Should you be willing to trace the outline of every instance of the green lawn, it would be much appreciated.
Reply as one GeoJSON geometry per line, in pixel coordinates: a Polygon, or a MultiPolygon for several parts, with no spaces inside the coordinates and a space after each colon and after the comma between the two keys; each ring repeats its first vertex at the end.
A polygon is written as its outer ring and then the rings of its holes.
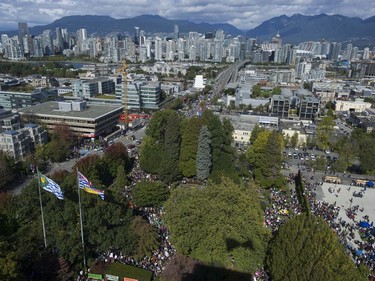
{"type": "Polygon", "coordinates": [[[125,277],[136,279],[140,281],[150,281],[152,277],[152,272],[146,270],[131,266],[119,263],[111,263],[113,264],[109,264],[107,268],[105,269],[105,273],[108,274],[118,276],[121,278],[118,280],[123,280],[124,276],[125,277]]]}

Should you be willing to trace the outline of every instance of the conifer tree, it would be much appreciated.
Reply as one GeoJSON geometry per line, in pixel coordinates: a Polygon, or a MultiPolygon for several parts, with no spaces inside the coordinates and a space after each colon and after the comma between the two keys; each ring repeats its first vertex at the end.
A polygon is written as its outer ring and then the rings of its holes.
{"type": "Polygon", "coordinates": [[[211,166],[212,166],[211,151],[211,145],[210,147],[211,140],[211,136],[207,126],[202,126],[199,137],[198,143],[198,147],[196,161],[197,172],[196,173],[198,179],[203,180],[207,179],[210,174],[211,166]]]}

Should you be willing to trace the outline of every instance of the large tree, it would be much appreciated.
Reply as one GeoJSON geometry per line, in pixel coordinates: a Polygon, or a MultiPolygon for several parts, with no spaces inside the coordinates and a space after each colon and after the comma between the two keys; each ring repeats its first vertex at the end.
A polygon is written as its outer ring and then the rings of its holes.
{"type": "Polygon", "coordinates": [[[260,132],[264,131],[266,129],[260,127],[259,124],[256,124],[252,130],[251,132],[250,139],[251,144],[254,144],[255,140],[256,140],[260,132]]]}
{"type": "Polygon", "coordinates": [[[134,251],[133,256],[137,259],[142,258],[145,256],[151,256],[154,251],[157,250],[159,245],[157,229],[144,220],[142,217],[138,216],[132,221],[131,226],[132,232],[136,234],[137,238],[137,244],[134,251]]]}
{"type": "MultiPolygon", "coordinates": [[[[76,173],[68,173],[63,171],[48,176],[58,184],[64,192],[65,200],[58,200],[52,193],[41,191],[48,248],[45,253],[44,247],[40,214],[38,192],[36,181],[23,189],[21,195],[16,198],[14,204],[15,208],[13,216],[18,227],[12,230],[12,236],[14,240],[10,241],[16,251],[19,272],[29,275],[32,271],[39,280],[53,280],[59,267],[57,257],[63,257],[67,264],[76,270],[82,267],[82,247],[81,243],[78,204],[78,186],[76,173]],[[51,248],[56,249],[57,256],[46,260],[56,261],[56,266],[49,270],[47,274],[43,257],[51,252],[51,248]]],[[[107,189],[105,193],[105,201],[101,200],[99,196],[87,193],[81,190],[81,198],[83,217],[83,225],[86,250],[86,257],[92,257],[101,252],[106,252],[112,250],[118,250],[129,255],[133,254],[139,237],[134,234],[130,227],[133,217],[127,203],[122,194],[114,193],[107,189]]],[[[98,188],[103,188],[100,184],[103,180],[96,169],[100,167],[105,168],[102,164],[100,159],[93,157],[86,157],[78,163],[80,171],[98,188]]],[[[9,260],[11,255],[5,257],[9,260]]]]}
{"type": "Polygon", "coordinates": [[[254,143],[249,149],[247,153],[247,158],[251,167],[253,171],[254,178],[261,184],[261,186],[266,188],[273,187],[281,188],[285,184],[282,176],[280,173],[282,158],[283,142],[283,138],[281,134],[274,130],[275,131],[264,131],[260,132],[257,138],[254,143]]]}
{"type": "Polygon", "coordinates": [[[51,160],[54,162],[60,162],[65,161],[66,157],[72,153],[72,148],[77,141],[77,137],[76,139],[70,128],[67,124],[63,123],[55,126],[52,133],[50,135],[51,141],[45,145],[39,148],[38,155],[46,159],[51,160]]]}
{"type": "Polygon", "coordinates": [[[211,140],[210,133],[207,127],[208,126],[203,126],[201,129],[198,142],[198,146],[196,162],[197,171],[196,174],[198,179],[203,180],[207,179],[210,174],[211,167],[212,163],[211,152],[211,145],[210,147],[211,140]]]}
{"type": "Polygon", "coordinates": [[[15,170],[16,165],[13,159],[7,155],[7,154],[2,151],[0,151],[0,190],[7,186],[10,183],[15,179],[17,174],[15,170]]]}
{"type": "Polygon", "coordinates": [[[180,129],[180,117],[176,114],[170,114],[167,118],[166,123],[164,127],[164,138],[163,157],[160,162],[161,166],[159,175],[162,180],[167,183],[171,183],[179,179],[181,175],[179,168],[180,144],[181,140],[180,129]]]}
{"type": "Polygon", "coordinates": [[[198,139],[200,131],[202,124],[202,119],[195,116],[189,119],[182,120],[181,129],[181,145],[180,152],[179,167],[181,172],[183,176],[188,177],[193,177],[196,173],[196,160],[198,143],[198,139]]]}
{"type": "Polygon", "coordinates": [[[236,180],[238,179],[235,169],[234,162],[235,164],[235,156],[233,147],[231,146],[232,142],[232,138],[233,128],[229,120],[225,118],[221,123],[220,118],[211,111],[205,110],[202,116],[204,124],[208,127],[211,135],[211,142],[212,164],[211,174],[210,178],[216,182],[219,182],[222,176],[230,177],[231,179],[236,180]]]}
{"type": "Polygon", "coordinates": [[[369,280],[355,268],[354,264],[346,253],[344,246],[340,243],[336,234],[323,219],[304,213],[294,217],[288,221],[281,227],[276,235],[270,243],[266,263],[267,268],[272,280],[277,281],[297,281],[302,280],[319,281],[323,280],[332,281],[343,280],[341,281],[364,280],[369,280]]]}
{"type": "Polygon", "coordinates": [[[129,169],[130,163],[129,157],[128,155],[127,148],[120,142],[118,142],[108,147],[104,152],[103,157],[103,161],[112,177],[113,178],[117,177],[118,167],[121,166],[125,169],[129,169]]]}
{"type": "Polygon", "coordinates": [[[170,199],[166,202],[164,219],[171,232],[171,240],[178,252],[204,262],[248,272],[253,272],[261,265],[265,254],[265,248],[270,235],[270,231],[263,227],[263,213],[261,209],[256,186],[250,186],[245,189],[224,178],[220,184],[209,183],[203,188],[178,188],[173,191],[170,199]]]}
{"type": "Polygon", "coordinates": [[[133,189],[132,193],[133,197],[133,203],[138,207],[158,207],[162,206],[164,202],[168,199],[169,195],[169,189],[163,183],[154,181],[148,181],[144,180],[137,183],[133,189]]]}
{"type": "Polygon", "coordinates": [[[146,136],[144,141],[140,150],[140,163],[142,168],[148,172],[159,175],[162,180],[167,183],[170,183],[176,180],[180,177],[179,165],[180,141],[181,143],[180,126],[181,118],[176,111],[168,110],[157,112],[151,120],[146,132],[146,136]]]}
{"type": "Polygon", "coordinates": [[[317,143],[320,148],[324,150],[329,149],[331,145],[330,140],[331,135],[334,129],[334,118],[332,115],[328,115],[324,117],[318,122],[318,124],[316,130],[316,137],[317,143]]]}

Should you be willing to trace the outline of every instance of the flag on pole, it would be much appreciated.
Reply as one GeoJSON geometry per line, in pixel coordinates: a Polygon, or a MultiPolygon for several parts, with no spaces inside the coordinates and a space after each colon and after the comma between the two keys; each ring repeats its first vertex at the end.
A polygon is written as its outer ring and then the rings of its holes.
{"type": "Polygon", "coordinates": [[[92,183],[82,174],[78,171],[77,170],[79,183],[79,188],[83,189],[84,190],[89,193],[99,195],[103,201],[104,199],[104,192],[105,191],[94,188],[92,183]]]}
{"type": "Polygon", "coordinates": [[[54,194],[58,199],[63,200],[64,198],[63,192],[62,191],[59,185],[49,178],[39,172],[39,179],[41,187],[45,190],[54,194]]]}

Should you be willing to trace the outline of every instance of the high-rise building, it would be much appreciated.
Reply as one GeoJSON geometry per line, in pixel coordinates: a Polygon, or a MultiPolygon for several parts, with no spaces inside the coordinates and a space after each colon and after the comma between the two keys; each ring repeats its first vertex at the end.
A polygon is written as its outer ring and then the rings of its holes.
{"type": "Polygon", "coordinates": [[[222,62],[223,54],[223,48],[222,41],[215,39],[214,42],[214,46],[213,61],[216,62],[222,62]]]}
{"type": "Polygon", "coordinates": [[[351,58],[352,52],[353,47],[352,44],[347,44],[346,48],[344,52],[343,59],[348,60],[352,59],[351,58]]]}
{"type": "Polygon", "coordinates": [[[139,46],[144,46],[145,44],[146,37],[145,34],[144,30],[142,30],[140,31],[139,42],[139,46]]]}
{"type": "Polygon", "coordinates": [[[56,30],[56,48],[57,52],[62,52],[64,48],[64,44],[62,30],[61,28],[57,27],[56,30]]]}
{"type": "Polygon", "coordinates": [[[179,27],[176,23],[174,26],[174,39],[177,41],[179,37],[179,27]]]}
{"type": "Polygon", "coordinates": [[[224,31],[222,30],[217,30],[215,34],[215,39],[216,39],[220,41],[224,41],[224,31]]]}
{"type": "Polygon", "coordinates": [[[351,57],[350,59],[353,60],[357,60],[358,51],[358,47],[354,47],[352,50],[351,57]]]}
{"type": "Polygon", "coordinates": [[[189,60],[192,61],[196,61],[197,54],[197,50],[196,46],[192,45],[191,47],[190,45],[189,54],[189,60]]]}
{"type": "Polygon", "coordinates": [[[370,58],[370,50],[367,46],[365,49],[364,47],[363,56],[363,60],[369,60],[370,58]]]}
{"type": "Polygon", "coordinates": [[[18,23],[19,38],[20,46],[23,53],[24,51],[23,39],[27,34],[28,36],[28,27],[27,23],[18,23]]]}
{"type": "Polygon", "coordinates": [[[326,56],[326,58],[329,54],[330,50],[330,43],[325,41],[324,40],[321,44],[322,48],[321,46],[321,54],[322,56],[326,56]]]}
{"type": "Polygon", "coordinates": [[[339,57],[341,50],[341,43],[335,42],[331,42],[330,49],[329,59],[331,59],[333,61],[337,61],[339,57]]]}
{"type": "Polygon", "coordinates": [[[42,34],[42,41],[43,51],[45,55],[52,55],[54,54],[53,41],[52,34],[51,30],[44,30],[42,34]]]}
{"type": "Polygon", "coordinates": [[[160,37],[156,37],[155,42],[155,60],[162,60],[163,58],[163,51],[162,53],[163,47],[163,43],[161,38],[160,37]]]}
{"type": "Polygon", "coordinates": [[[83,28],[82,28],[78,30],[77,31],[77,44],[79,51],[82,51],[84,47],[84,43],[87,38],[87,30],[83,28]]]}
{"type": "Polygon", "coordinates": [[[138,46],[140,42],[139,43],[140,32],[139,27],[134,27],[134,38],[133,40],[134,44],[138,46]]]}

